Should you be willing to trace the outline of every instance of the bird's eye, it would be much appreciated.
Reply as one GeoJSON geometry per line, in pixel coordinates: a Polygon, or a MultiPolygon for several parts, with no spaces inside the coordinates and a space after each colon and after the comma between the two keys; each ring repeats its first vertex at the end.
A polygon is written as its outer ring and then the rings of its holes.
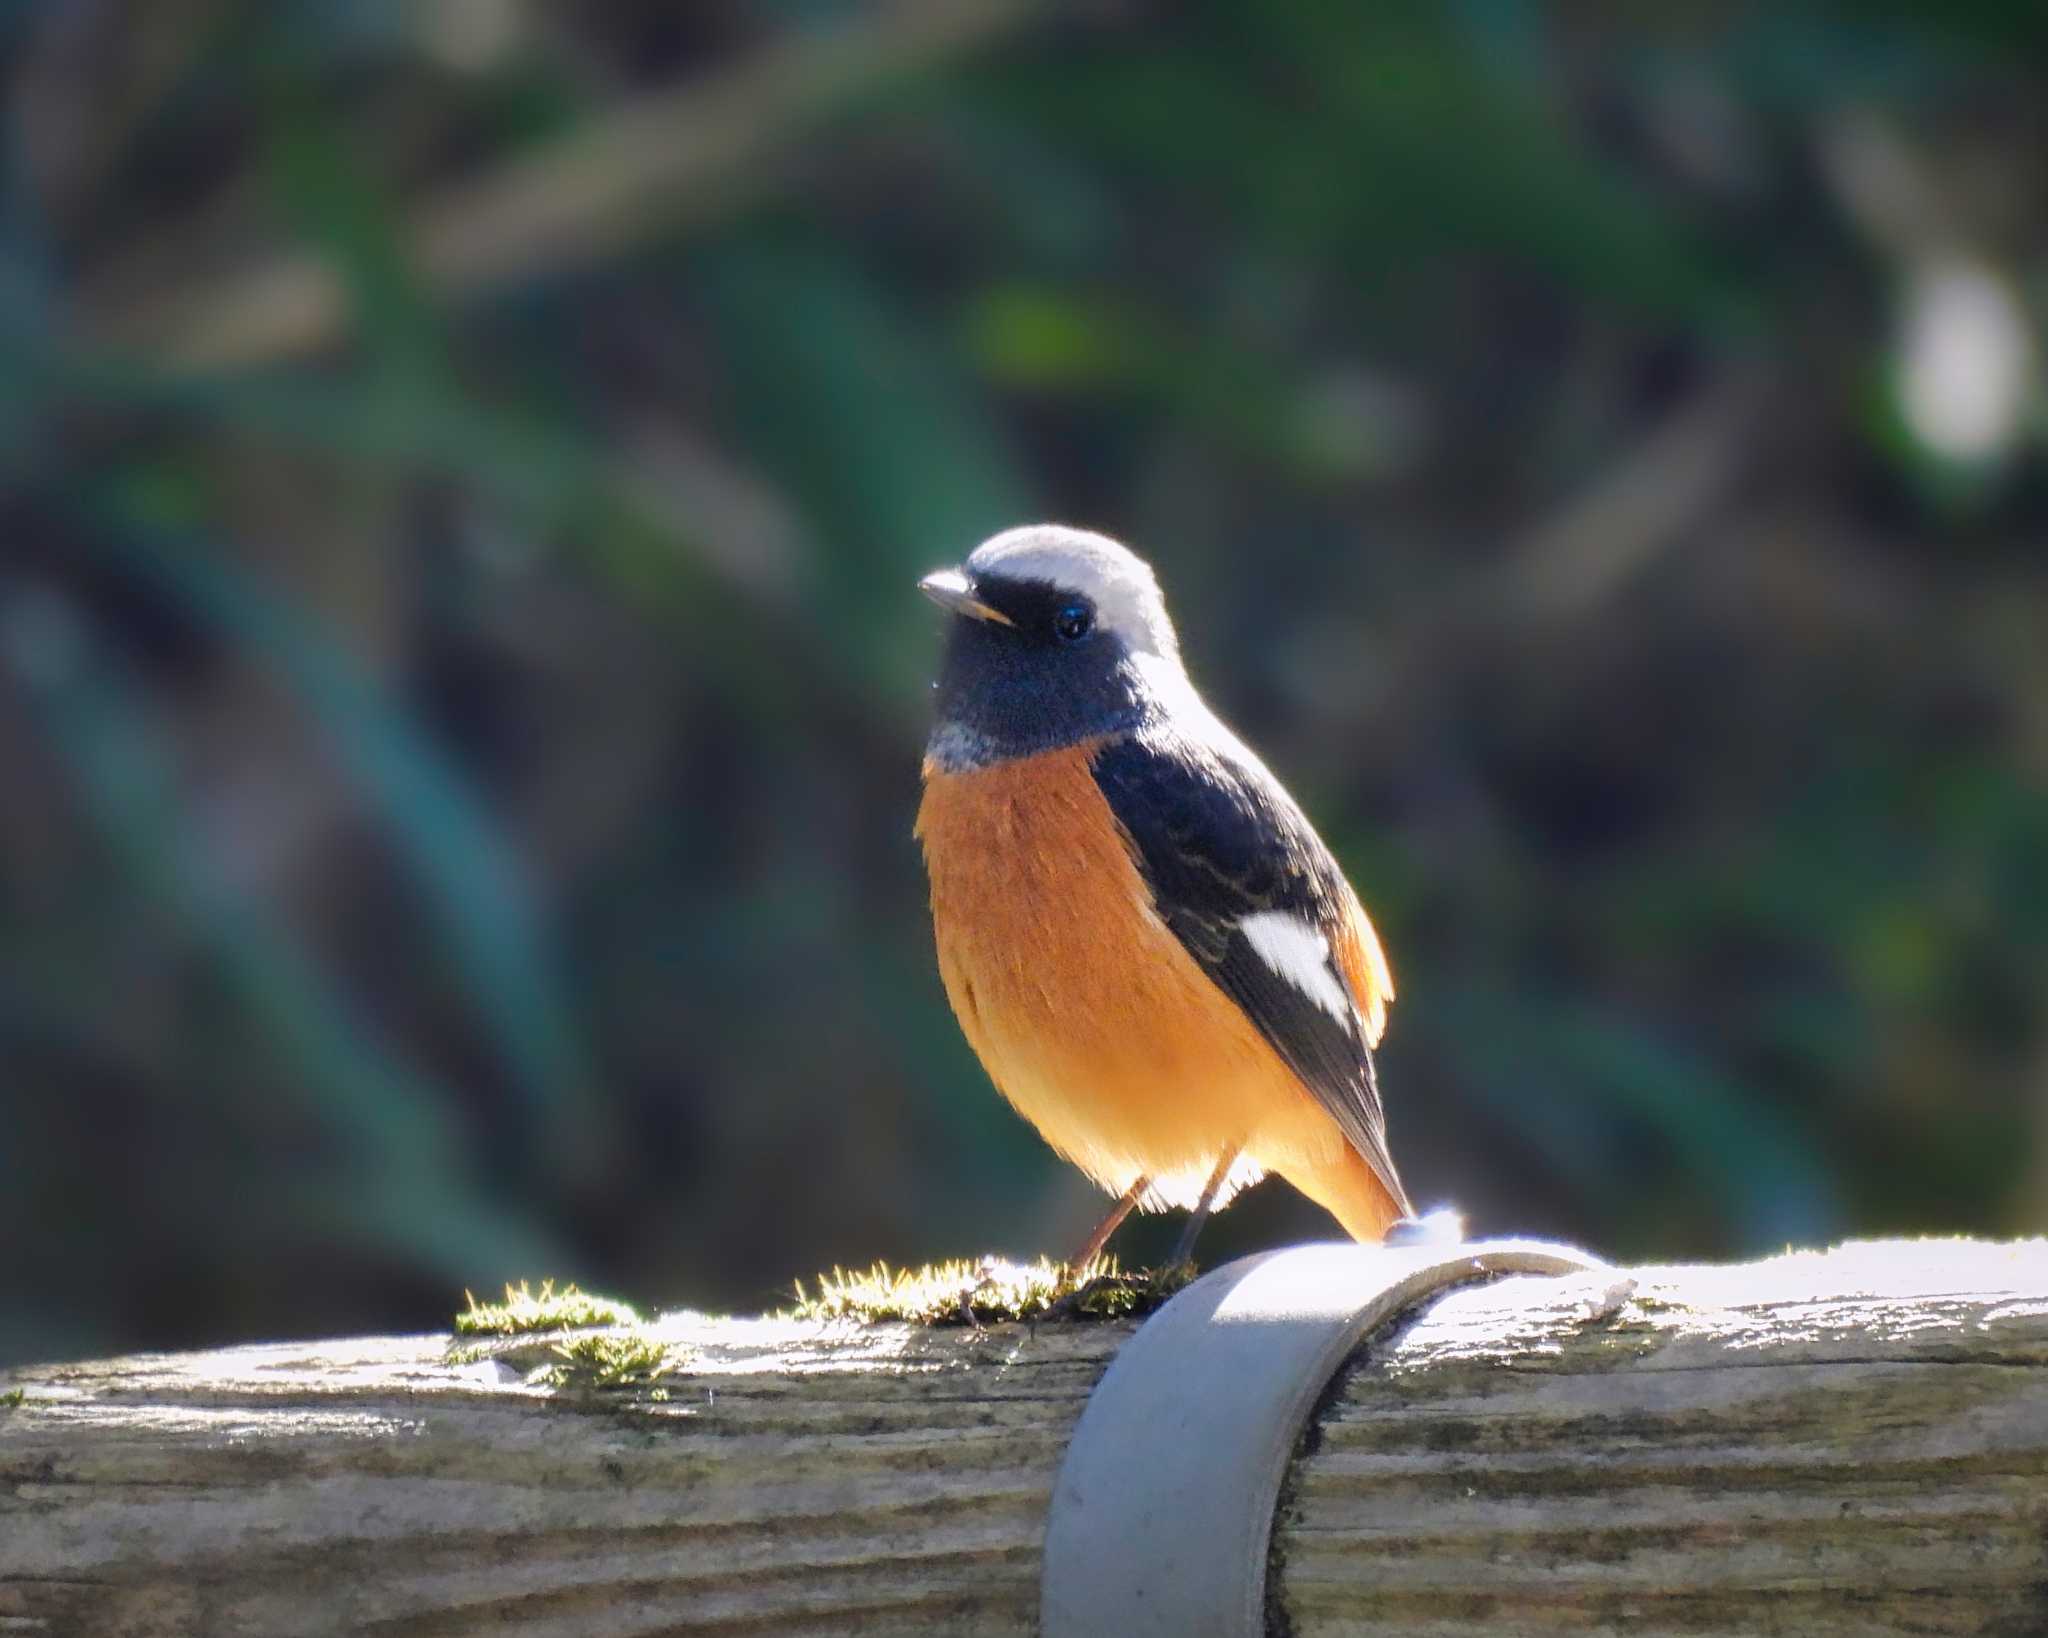
{"type": "Polygon", "coordinates": [[[1084,602],[1074,602],[1061,606],[1053,616],[1053,629],[1056,635],[1062,642],[1073,643],[1086,636],[1093,626],[1094,617],[1092,609],[1084,602]]]}

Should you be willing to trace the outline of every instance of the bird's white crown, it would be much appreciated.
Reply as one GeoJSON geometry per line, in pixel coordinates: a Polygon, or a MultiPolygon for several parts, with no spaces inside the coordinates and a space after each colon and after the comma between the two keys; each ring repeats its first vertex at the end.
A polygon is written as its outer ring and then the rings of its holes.
{"type": "Polygon", "coordinates": [[[1012,528],[980,544],[963,565],[970,579],[989,577],[1048,584],[1086,598],[1094,606],[1100,627],[1121,639],[1130,652],[1178,662],[1178,642],[1152,570],[1144,560],[1108,536],[1062,525],[1042,524],[1012,528]]]}

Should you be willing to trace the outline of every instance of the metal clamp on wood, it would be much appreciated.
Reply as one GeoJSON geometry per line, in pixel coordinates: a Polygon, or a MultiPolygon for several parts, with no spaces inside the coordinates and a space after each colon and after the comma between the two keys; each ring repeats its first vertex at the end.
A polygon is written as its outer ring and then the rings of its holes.
{"type": "Polygon", "coordinates": [[[1239,1260],[1199,1279],[1158,1311],[1123,1348],[1091,1396],[1066,1455],[1053,1495],[1043,1563],[1041,1638],[1254,1638],[1265,1631],[1266,1569],[1279,1492],[1309,1414],[1333,1376],[1364,1338],[1424,1301],[1454,1287],[1514,1273],[1558,1274],[1599,1270],[1606,1265],[1571,1248],[1530,1241],[1491,1241],[1462,1246],[1304,1245],[1239,1260]]]}

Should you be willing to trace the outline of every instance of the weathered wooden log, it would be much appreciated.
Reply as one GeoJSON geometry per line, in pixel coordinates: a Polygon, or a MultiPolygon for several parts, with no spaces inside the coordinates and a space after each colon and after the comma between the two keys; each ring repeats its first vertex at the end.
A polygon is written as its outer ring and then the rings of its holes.
{"type": "MultiPolygon", "coordinates": [[[[760,1634],[1033,1633],[1048,1500],[1070,1433],[1131,1322],[949,1329],[835,1327],[682,1315],[658,1324],[672,1369],[622,1389],[550,1388],[528,1379],[545,1341],[460,1363],[445,1337],[286,1345],[15,1371],[0,1406],[0,1633],[182,1635],[747,1632],[760,1634]]],[[[1621,1275],[1518,1277],[1450,1295],[1361,1347],[1311,1422],[1274,1530],[1274,1630],[1313,1634],[2048,1633],[2048,1243],[1878,1242],[1733,1268],[1643,1268],[1621,1275]]]]}

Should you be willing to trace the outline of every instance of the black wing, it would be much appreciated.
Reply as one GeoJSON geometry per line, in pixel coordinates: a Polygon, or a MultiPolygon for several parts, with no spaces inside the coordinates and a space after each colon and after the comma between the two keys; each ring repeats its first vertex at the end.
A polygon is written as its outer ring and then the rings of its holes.
{"type": "Polygon", "coordinates": [[[1300,811],[1264,770],[1246,767],[1223,751],[1175,736],[1150,734],[1108,742],[1094,755],[1094,780],[1131,839],[1158,914],[1204,971],[1234,1000],[1331,1115],[1404,1212],[1411,1210],[1390,1156],[1371,1049],[1349,982],[1333,956],[1329,974],[1351,1004],[1340,1017],[1263,959],[1241,928],[1245,919],[1263,912],[1284,912],[1321,931],[1333,954],[1350,911],[1350,893],[1333,858],[1300,811]]]}

